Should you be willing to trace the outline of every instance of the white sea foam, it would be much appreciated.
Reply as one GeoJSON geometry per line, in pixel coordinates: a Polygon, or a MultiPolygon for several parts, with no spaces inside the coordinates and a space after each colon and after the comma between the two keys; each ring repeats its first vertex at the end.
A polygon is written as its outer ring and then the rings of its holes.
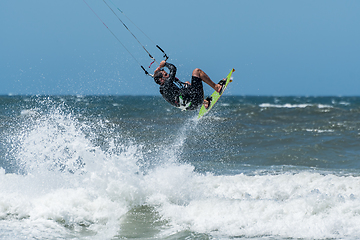
{"type": "Polygon", "coordinates": [[[341,105],[349,106],[351,104],[349,102],[341,101],[338,103],[341,105]]]}
{"type": "Polygon", "coordinates": [[[357,223],[360,219],[358,212],[360,208],[359,196],[360,192],[357,187],[360,182],[360,178],[328,176],[311,173],[302,173],[294,175],[288,174],[273,176],[247,176],[243,175],[231,176],[197,176],[193,174],[187,178],[182,188],[176,188],[177,201],[167,198],[175,193],[168,193],[169,186],[162,197],[157,196],[154,203],[162,202],[159,210],[165,218],[170,219],[174,231],[187,230],[219,236],[245,236],[249,237],[264,236],[276,236],[282,238],[342,238],[358,236],[360,231],[357,227],[357,223]]]}
{"type": "Polygon", "coordinates": [[[319,104],[288,104],[290,103],[284,104],[275,104],[267,103],[263,103],[259,105],[259,107],[264,108],[304,108],[311,107],[315,106],[321,109],[324,108],[331,108],[333,107],[329,105],[319,104]]]}
{"type": "Polygon", "coordinates": [[[231,105],[228,103],[221,103],[220,106],[225,107],[227,107],[231,105]]]}
{"type": "Polygon", "coordinates": [[[36,115],[37,114],[37,110],[35,108],[34,110],[24,109],[23,111],[22,109],[20,113],[22,116],[27,115],[36,115]]]}
{"type": "MultiPolygon", "coordinates": [[[[177,152],[159,151],[160,164],[142,175],[137,163],[142,157],[140,147],[128,140],[117,146],[112,139],[108,139],[109,147],[105,150],[95,145],[92,141],[96,136],[88,132],[88,126],[78,122],[70,115],[56,110],[51,113],[35,121],[33,125],[22,130],[17,135],[18,146],[14,155],[25,174],[5,174],[4,170],[0,168],[0,238],[14,239],[33,238],[74,238],[111,239],[122,234],[121,226],[128,211],[138,206],[151,206],[165,222],[155,237],[165,238],[183,231],[189,231],[224,239],[239,236],[251,238],[265,236],[272,236],[278,238],[298,238],[323,239],[328,238],[355,239],[360,233],[358,226],[360,219],[360,177],[342,177],[329,174],[323,175],[318,173],[302,172],[295,174],[286,173],[275,175],[248,176],[243,174],[232,176],[219,176],[196,173],[190,164],[176,163],[177,152]]],[[[187,127],[180,131],[181,138],[177,139],[176,151],[180,151],[186,135],[187,127]]]]}
{"type": "Polygon", "coordinates": [[[310,132],[325,133],[336,132],[333,130],[328,130],[314,129],[306,129],[306,131],[310,132]]]}

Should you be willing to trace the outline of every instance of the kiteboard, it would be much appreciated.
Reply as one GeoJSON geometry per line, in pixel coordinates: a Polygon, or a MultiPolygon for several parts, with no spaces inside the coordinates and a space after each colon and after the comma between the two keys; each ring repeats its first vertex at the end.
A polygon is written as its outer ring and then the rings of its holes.
{"type": "Polygon", "coordinates": [[[203,104],[202,107],[200,109],[198,116],[198,120],[199,119],[209,112],[216,103],[218,100],[222,95],[226,89],[228,85],[232,80],[231,78],[232,74],[235,70],[236,69],[232,69],[226,78],[226,79],[220,81],[219,84],[223,83],[222,84],[223,86],[221,92],[219,93],[215,91],[214,92],[208,99],[210,99],[210,104],[207,109],[203,104]],[[222,82],[223,81],[225,82],[222,82]]]}

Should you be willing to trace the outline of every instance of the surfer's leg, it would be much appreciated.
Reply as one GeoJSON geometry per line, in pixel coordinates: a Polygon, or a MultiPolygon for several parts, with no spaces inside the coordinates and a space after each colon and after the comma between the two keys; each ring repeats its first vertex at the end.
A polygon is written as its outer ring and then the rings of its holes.
{"type": "Polygon", "coordinates": [[[200,78],[193,76],[192,77],[191,84],[188,89],[188,93],[189,93],[192,103],[193,107],[196,108],[202,104],[204,99],[204,93],[202,80],[200,78]]]}
{"type": "Polygon", "coordinates": [[[192,75],[192,76],[200,78],[203,81],[215,90],[215,91],[220,92],[222,87],[220,84],[215,84],[205,72],[198,68],[197,68],[193,70],[192,75]]]}

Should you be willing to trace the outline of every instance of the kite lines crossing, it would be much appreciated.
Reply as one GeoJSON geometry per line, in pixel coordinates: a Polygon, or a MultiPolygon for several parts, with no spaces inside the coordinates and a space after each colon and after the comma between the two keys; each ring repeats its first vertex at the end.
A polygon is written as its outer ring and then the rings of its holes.
{"type": "MultiPolygon", "coordinates": [[[[149,73],[126,47],[121,41],[114,33],[105,23],[98,15],[90,6],[85,0],[82,0],[96,16],[109,31],[115,38],[124,48],[132,57],[139,65],[142,68],[146,75],[153,77],[153,75],[149,73]]],[[[149,69],[154,62],[158,64],[156,60],[155,59],[145,47],[121,19],[113,8],[104,0],[103,1],[106,5],[112,12],[122,24],[142,47],[152,60],[152,61],[149,66],[149,69]]],[[[163,57],[167,60],[168,58],[167,54],[165,52],[160,46],[155,44],[141,29],[126,16],[124,12],[119,9],[111,0],[109,0],[119,12],[123,15],[151,41],[164,55],[163,57]]]]}

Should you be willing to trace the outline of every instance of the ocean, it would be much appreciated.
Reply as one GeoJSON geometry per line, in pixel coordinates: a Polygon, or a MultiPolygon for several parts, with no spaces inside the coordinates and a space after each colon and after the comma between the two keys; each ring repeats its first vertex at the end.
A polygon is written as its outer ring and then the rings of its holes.
{"type": "Polygon", "coordinates": [[[273,97],[251,96],[223,96],[209,114],[197,121],[197,111],[182,112],[172,107],[158,96],[0,96],[0,239],[360,239],[360,97],[273,97]]]}

